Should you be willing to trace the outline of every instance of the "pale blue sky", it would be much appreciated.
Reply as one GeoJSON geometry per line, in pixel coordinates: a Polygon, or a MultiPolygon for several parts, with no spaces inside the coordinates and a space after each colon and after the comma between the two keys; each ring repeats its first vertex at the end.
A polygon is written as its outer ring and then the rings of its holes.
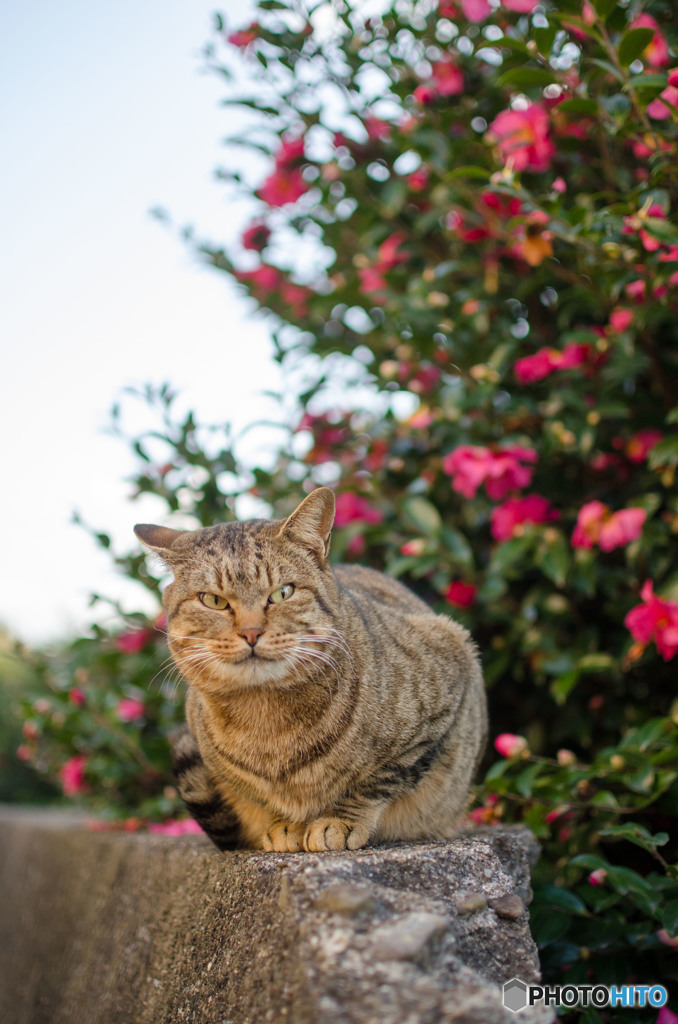
{"type": "MultiPolygon", "coordinates": [[[[121,0],[114,4],[81,0],[5,1],[0,12],[0,129],[3,138],[0,337],[4,370],[0,377],[0,431],[3,453],[1,517],[3,545],[0,621],[31,641],[78,629],[87,621],[86,596],[93,589],[131,601],[131,589],[109,571],[107,560],[69,520],[73,507],[126,546],[132,523],[158,511],[151,501],[144,510],[126,503],[129,458],[120,444],[102,434],[110,405],[124,384],[169,379],[207,421],[234,420],[238,426],[272,410],[255,396],[278,382],[265,324],[253,317],[251,306],[224,277],[202,266],[176,237],[147,214],[156,204],[167,208],[179,223],[193,222],[204,235],[226,242],[249,216],[213,178],[213,169],[229,159],[219,140],[232,132],[234,115],[218,105],[224,85],[204,72],[200,50],[211,37],[212,4],[201,0],[121,0]]],[[[216,6],[238,27],[248,20],[248,4],[227,0],[216,6]]]]}

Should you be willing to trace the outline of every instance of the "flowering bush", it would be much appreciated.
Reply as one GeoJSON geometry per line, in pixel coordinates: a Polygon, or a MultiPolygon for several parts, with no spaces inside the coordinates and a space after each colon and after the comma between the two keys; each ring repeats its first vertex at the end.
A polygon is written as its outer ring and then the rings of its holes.
{"type": "MultiPolygon", "coordinates": [[[[238,141],[270,156],[257,181],[223,171],[257,211],[238,245],[200,244],[204,259],[233,277],[267,315],[279,358],[299,405],[272,470],[245,468],[235,459],[229,438],[174,418],[169,391],[148,392],[162,414],[162,429],[132,442],[142,461],[135,484],[203,524],[234,516],[241,497],[252,494],[281,516],[293,508],[301,491],[328,482],[339,492],[334,556],[364,561],[402,578],[440,611],[449,610],[470,627],[482,651],[496,745],[472,817],[478,822],[525,821],[543,842],[531,919],[549,982],[677,981],[678,878],[669,834],[678,806],[678,544],[678,435],[678,189],[675,154],[678,108],[678,15],[669,2],[516,0],[398,1],[368,19],[339,1],[320,0],[311,14],[284,0],[261,0],[257,21],[229,34],[220,19],[211,62],[241,60],[250,87],[227,100],[251,112],[251,129],[238,141]]],[[[136,618],[136,634],[80,641],[82,705],[62,665],[48,713],[35,712],[34,756],[58,759],[64,786],[114,796],[120,806],[168,814],[173,797],[161,745],[174,713],[164,677],[154,697],[145,688],[162,655],[147,623],[136,618]]],[[[155,585],[137,554],[118,563],[152,589],[155,585]]]]}

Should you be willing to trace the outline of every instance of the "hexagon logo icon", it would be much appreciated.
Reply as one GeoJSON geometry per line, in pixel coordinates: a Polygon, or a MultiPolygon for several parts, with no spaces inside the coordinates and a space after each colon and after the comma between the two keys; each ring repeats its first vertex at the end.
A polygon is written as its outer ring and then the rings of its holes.
{"type": "Polygon", "coordinates": [[[513,978],[504,984],[503,989],[503,998],[504,1006],[513,1012],[517,1012],[522,1009],[527,1005],[527,985],[519,979],[513,978]]]}

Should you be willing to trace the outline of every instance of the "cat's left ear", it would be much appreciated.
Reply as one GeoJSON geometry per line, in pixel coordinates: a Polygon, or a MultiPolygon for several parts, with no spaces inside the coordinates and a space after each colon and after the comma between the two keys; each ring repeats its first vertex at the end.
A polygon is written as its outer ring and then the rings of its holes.
{"type": "Polygon", "coordinates": [[[161,526],[146,524],[137,524],[134,528],[134,532],[138,539],[148,548],[162,558],[165,562],[170,563],[175,560],[179,552],[173,549],[179,539],[187,536],[190,531],[177,530],[161,526]]]}
{"type": "Polygon", "coordinates": [[[321,560],[325,560],[329,554],[330,540],[335,513],[335,499],[333,491],[326,487],[319,487],[310,493],[288,518],[283,522],[278,534],[293,537],[319,554],[321,560]]]}

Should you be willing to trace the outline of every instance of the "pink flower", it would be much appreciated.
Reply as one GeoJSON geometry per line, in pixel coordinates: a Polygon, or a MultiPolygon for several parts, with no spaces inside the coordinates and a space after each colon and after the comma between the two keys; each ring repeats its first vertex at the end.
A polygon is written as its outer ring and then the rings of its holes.
{"type": "Polygon", "coordinates": [[[652,16],[646,13],[640,13],[633,22],[629,28],[649,28],[654,31],[654,35],[647,47],[643,50],[642,57],[646,62],[654,67],[665,67],[670,61],[669,49],[665,38],[661,32],[658,24],[652,16]]]}
{"type": "Polygon", "coordinates": [[[145,714],[145,708],[144,704],[141,700],[134,698],[122,698],[118,703],[116,707],[116,715],[121,722],[128,723],[140,718],[143,718],[145,714]]]}
{"type": "Polygon", "coordinates": [[[413,93],[415,100],[425,105],[432,102],[438,97],[446,97],[462,93],[464,89],[464,82],[462,72],[453,60],[448,57],[432,65],[432,77],[428,84],[417,87],[413,93]]]}
{"type": "Polygon", "coordinates": [[[545,171],[549,167],[555,148],[548,135],[549,121],[547,112],[541,105],[533,103],[525,110],[508,109],[499,113],[489,127],[488,132],[491,138],[496,141],[502,160],[506,163],[510,163],[515,171],[529,170],[536,171],[545,171]]]}
{"type": "Polygon", "coordinates": [[[566,193],[567,189],[567,185],[564,178],[558,176],[553,182],[552,186],[554,191],[560,194],[566,193]]]}
{"type": "Polygon", "coordinates": [[[411,191],[418,192],[424,191],[427,187],[430,175],[429,168],[422,164],[417,170],[408,175],[407,180],[408,186],[411,191]]]}
{"type": "Polygon", "coordinates": [[[243,233],[241,241],[242,247],[248,250],[260,252],[265,248],[268,243],[271,233],[266,224],[261,221],[254,221],[243,233]]]}
{"type": "Polygon", "coordinates": [[[626,330],[634,320],[634,313],[629,309],[621,307],[617,307],[610,313],[610,325],[613,330],[617,332],[622,332],[626,330]]]}
{"type": "Polygon", "coordinates": [[[145,628],[144,629],[130,630],[119,634],[116,638],[116,646],[121,653],[132,654],[140,652],[152,638],[152,631],[145,628]]]}
{"type": "Polygon", "coordinates": [[[256,22],[252,22],[249,28],[236,31],[227,37],[227,41],[238,48],[245,48],[253,43],[259,36],[259,26],[256,22]]]}
{"type": "Polygon", "coordinates": [[[404,543],[400,548],[400,553],[404,555],[417,557],[423,554],[426,550],[427,545],[425,539],[421,538],[417,538],[404,543]]]}
{"type": "Polygon", "coordinates": [[[450,584],[445,593],[445,600],[450,604],[459,607],[468,607],[474,602],[476,594],[476,588],[473,584],[469,584],[462,581],[455,581],[450,584]]]}
{"type": "Polygon", "coordinates": [[[533,494],[522,497],[511,497],[503,504],[494,509],[491,516],[491,532],[496,541],[505,541],[511,539],[523,524],[542,524],[556,520],[559,516],[558,511],[552,507],[547,499],[537,494],[533,494]]]}
{"type": "Polygon", "coordinates": [[[382,119],[378,118],[372,114],[368,114],[365,118],[363,123],[370,141],[376,141],[388,139],[392,133],[393,125],[389,122],[382,119]]]}
{"type": "Polygon", "coordinates": [[[23,762],[27,762],[31,760],[32,754],[30,747],[22,743],[16,750],[16,757],[23,762]]]}
{"type": "Polygon", "coordinates": [[[660,431],[652,429],[648,429],[638,432],[630,438],[625,447],[625,453],[630,460],[637,463],[643,462],[653,447],[662,439],[663,435],[660,431]]]}
{"type": "Polygon", "coordinates": [[[602,502],[595,500],[583,505],[579,512],[576,526],[572,536],[572,545],[577,548],[591,548],[597,543],[603,551],[610,551],[617,547],[622,547],[640,537],[647,513],[644,509],[635,507],[613,512],[602,502]]]}
{"type": "MultiPolygon", "coordinates": [[[[675,950],[678,950],[678,934],[671,937],[666,929],[661,929],[656,932],[656,935],[660,942],[675,950]]],[[[674,1024],[678,1024],[678,1016],[671,1014],[670,1016],[673,1018],[674,1024]]]]}
{"type": "Polygon", "coordinates": [[[655,1024],[678,1024],[678,1015],[672,1012],[667,1006],[663,1006],[659,1011],[655,1024]]]}
{"type": "MultiPolygon", "coordinates": [[[[640,214],[634,214],[624,218],[624,223],[623,234],[633,234],[638,233],[644,248],[648,251],[654,252],[660,248],[661,244],[659,240],[649,233],[645,225],[647,216],[657,219],[665,219],[666,216],[661,206],[657,204],[652,204],[646,213],[640,214]]],[[[678,90],[676,92],[678,96],[678,90]]]]}
{"type": "Polygon", "coordinates": [[[308,190],[308,185],[303,178],[302,170],[299,164],[303,161],[305,153],[305,146],[303,138],[287,138],[283,140],[275,159],[275,166],[273,171],[260,187],[257,194],[265,202],[271,206],[278,207],[295,201],[308,190]]]}
{"type": "Polygon", "coordinates": [[[668,85],[660,94],[659,96],[649,103],[646,109],[648,115],[654,119],[659,120],[665,120],[670,117],[671,109],[678,108],[678,88],[674,85],[668,85]]]}
{"type": "Polygon", "coordinates": [[[589,884],[593,886],[602,886],[605,882],[607,878],[607,871],[603,868],[599,868],[594,870],[589,874],[588,879],[589,884]]]}
{"type": "Polygon", "coordinates": [[[540,0],[500,0],[502,6],[507,9],[519,13],[531,13],[537,5],[540,0]]]}
{"type": "Polygon", "coordinates": [[[443,472],[452,477],[452,488],[469,499],[474,497],[480,485],[484,483],[489,497],[493,500],[501,500],[509,491],[529,486],[534,470],[522,464],[522,462],[535,463],[538,457],[537,452],[533,449],[515,445],[491,450],[485,447],[469,445],[461,445],[442,459],[443,472]]]}
{"type": "Polygon", "coordinates": [[[501,756],[508,758],[517,758],[529,753],[528,741],[523,737],[515,734],[503,733],[497,736],[494,742],[495,748],[501,756]]]}
{"type": "Polygon", "coordinates": [[[76,706],[81,707],[85,705],[86,699],[84,691],[79,686],[75,686],[70,689],[68,696],[69,703],[70,703],[76,706]]]}
{"type": "Polygon", "coordinates": [[[471,22],[479,22],[485,20],[490,13],[491,9],[488,0],[461,0],[461,5],[464,16],[471,22]]]}
{"type": "Polygon", "coordinates": [[[410,254],[406,251],[397,252],[406,236],[399,231],[390,235],[378,248],[375,265],[359,268],[360,286],[360,292],[370,295],[384,290],[388,285],[384,274],[400,263],[406,262],[410,254]]]}
{"type": "Polygon", "coordinates": [[[626,616],[624,622],[635,640],[644,648],[653,638],[660,653],[666,662],[674,657],[678,650],[678,602],[654,596],[652,580],[647,580],[641,591],[642,604],[635,606],[626,616]]]}
{"type": "Polygon", "coordinates": [[[519,383],[524,384],[533,383],[544,378],[556,370],[572,369],[584,364],[589,360],[593,350],[591,345],[574,342],[569,342],[562,351],[552,348],[543,348],[533,355],[518,359],[514,365],[514,374],[519,383]]]}
{"type": "Polygon", "coordinates": [[[383,521],[383,515],[381,511],[372,506],[367,499],[352,492],[341,492],[336,499],[335,525],[339,527],[344,526],[351,522],[359,521],[365,523],[376,524],[383,521]]]}
{"type": "Polygon", "coordinates": [[[644,300],[646,293],[646,285],[644,280],[640,279],[636,279],[625,286],[625,294],[631,299],[635,301],[641,302],[644,300]]]}
{"type": "Polygon", "coordinates": [[[201,834],[203,830],[194,819],[182,819],[184,820],[172,821],[170,820],[163,823],[151,823],[148,827],[149,832],[174,836],[180,836],[194,834],[201,834]]]}
{"type": "Polygon", "coordinates": [[[86,787],[84,779],[87,757],[83,755],[77,755],[67,760],[62,767],[59,774],[65,796],[74,796],[84,791],[86,787]]]}

